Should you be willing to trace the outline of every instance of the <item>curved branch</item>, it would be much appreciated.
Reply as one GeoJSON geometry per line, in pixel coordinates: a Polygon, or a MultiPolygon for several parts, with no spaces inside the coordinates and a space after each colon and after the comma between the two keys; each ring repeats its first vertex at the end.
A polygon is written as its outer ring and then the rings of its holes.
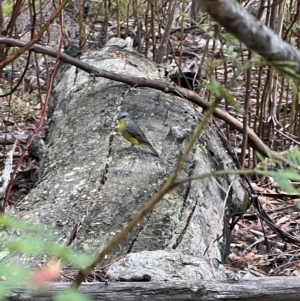
{"type": "MultiPolygon", "coordinates": [[[[153,80],[137,77],[133,77],[121,74],[118,74],[98,69],[88,64],[71,57],[61,52],[59,59],[64,62],[73,65],[86,72],[92,74],[96,77],[103,77],[108,79],[126,83],[132,86],[139,87],[148,87],[178,96],[183,97],[192,102],[207,110],[210,108],[211,104],[192,91],[160,80],[153,80]]],[[[268,150],[268,148],[249,126],[247,129],[249,145],[255,150],[267,158],[271,154],[282,161],[288,164],[287,160],[278,153],[277,152],[268,150]]],[[[216,108],[213,115],[221,119],[241,133],[243,133],[243,124],[228,113],[220,108],[216,108]]],[[[57,51],[50,47],[38,44],[35,44],[29,49],[35,52],[45,54],[56,57],[57,51]]],[[[22,47],[27,43],[20,41],[4,37],[0,37],[0,44],[5,44],[9,46],[15,46],[22,47]]],[[[300,61],[300,53],[299,55],[299,63],[300,61]]]]}
{"type": "Polygon", "coordinates": [[[300,52],[289,44],[285,42],[268,27],[259,21],[235,0],[201,0],[199,1],[203,11],[207,12],[229,32],[235,36],[252,50],[274,64],[279,64],[278,68],[286,66],[293,70],[298,75],[300,75],[300,52]]]}

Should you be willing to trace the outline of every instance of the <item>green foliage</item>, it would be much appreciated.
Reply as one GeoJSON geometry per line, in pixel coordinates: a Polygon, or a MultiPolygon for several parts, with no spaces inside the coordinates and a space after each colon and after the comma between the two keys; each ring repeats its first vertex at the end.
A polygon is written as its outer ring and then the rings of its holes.
{"type": "MultiPolygon", "coordinates": [[[[0,245],[7,249],[5,250],[1,249],[1,255],[3,252],[3,259],[7,254],[20,253],[24,256],[39,255],[46,255],[49,259],[49,261],[54,258],[62,261],[77,268],[82,268],[91,263],[92,258],[86,254],[79,253],[57,243],[59,240],[56,235],[42,225],[30,223],[15,219],[1,214],[0,217],[0,231],[4,231],[4,230],[17,232],[19,237],[23,234],[23,238],[14,239],[5,246],[0,235],[0,245]]],[[[7,293],[13,289],[24,285],[27,288],[36,289],[35,285],[29,280],[29,276],[33,271],[26,267],[9,263],[0,263],[0,290],[0,300],[2,300],[7,293]]],[[[87,298],[73,291],[68,291],[63,294],[61,293],[56,296],[57,300],[88,300],[87,298]]]]}
{"type": "Polygon", "coordinates": [[[54,257],[60,259],[73,265],[80,267],[89,263],[90,259],[89,257],[83,254],[77,254],[68,248],[60,245],[52,241],[50,242],[43,242],[40,238],[29,236],[27,236],[23,239],[19,239],[12,242],[8,245],[8,249],[13,252],[13,251],[17,251],[24,254],[31,255],[42,254],[54,257]]]}
{"type": "Polygon", "coordinates": [[[244,111],[240,106],[235,100],[234,98],[227,89],[221,86],[216,80],[212,79],[211,83],[209,86],[209,90],[211,94],[218,98],[222,99],[226,99],[235,109],[235,110],[241,114],[243,114],[244,111]]]}
{"type": "Polygon", "coordinates": [[[300,78],[300,76],[296,70],[300,69],[297,62],[289,61],[265,61],[265,64],[270,66],[272,67],[283,77],[288,80],[292,79],[298,82],[300,78]]]}
{"type": "Polygon", "coordinates": [[[293,186],[293,182],[300,182],[300,174],[299,170],[300,164],[300,150],[297,148],[294,149],[290,150],[283,154],[283,157],[287,159],[289,163],[290,167],[284,167],[281,161],[277,160],[279,159],[272,158],[265,161],[259,166],[258,170],[264,171],[266,175],[273,178],[275,182],[277,187],[288,193],[295,194],[300,194],[300,189],[293,186]]]}
{"type": "Polygon", "coordinates": [[[14,284],[18,284],[23,282],[29,275],[31,271],[30,270],[29,268],[17,266],[18,265],[9,264],[9,265],[2,263],[0,263],[0,278],[3,280],[8,280],[14,282],[14,284]]]}
{"type": "Polygon", "coordinates": [[[87,301],[92,300],[86,296],[82,294],[77,291],[71,290],[63,292],[61,292],[56,294],[54,298],[54,301],[87,301]]]}
{"type": "Polygon", "coordinates": [[[4,17],[9,17],[11,14],[13,9],[14,1],[12,0],[7,0],[3,2],[2,7],[4,17]]]}
{"type": "Polygon", "coordinates": [[[288,169],[284,169],[277,171],[267,171],[268,175],[274,179],[278,187],[280,187],[280,188],[288,193],[299,193],[296,188],[293,187],[290,181],[291,180],[300,182],[300,177],[299,172],[294,169],[290,168],[288,169]]]}
{"type": "Polygon", "coordinates": [[[23,101],[21,105],[21,117],[22,121],[30,120],[34,115],[32,108],[32,101],[26,102],[27,101],[23,101]]]}
{"type": "MultiPolygon", "coordinates": [[[[0,263],[0,300],[4,300],[5,295],[11,291],[12,290],[23,285],[24,285],[24,279],[28,279],[28,277],[30,273],[31,272],[29,268],[11,264],[6,264],[0,263]]],[[[27,285],[28,288],[33,286],[29,282],[27,285]]]]}
{"type": "Polygon", "coordinates": [[[220,60],[216,59],[213,59],[215,60],[207,60],[204,65],[205,70],[213,69],[219,67],[223,65],[223,61],[219,59],[220,60]]]}
{"type": "Polygon", "coordinates": [[[209,23],[211,24],[201,24],[199,25],[199,29],[206,33],[207,36],[213,39],[214,39],[215,34],[214,27],[214,22],[209,23]]]}
{"type": "Polygon", "coordinates": [[[3,285],[1,286],[0,284],[0,300],[5,300],[5,295],[10,292],[13,288],[8,287],[8,285],[4,286],[3,285]]]}
{"type": "MultiPolygon", "coordinates": [[[[49,260],[53,258],[58,259],[68,264],[79,268],[83,268],[90,264],[92,259],[87,254],[81,254],[61,245],[55,242],[59,241],[57,236],[40,224],[33,224],[2,215],[0,217],[0,231],[9,231],[14,232],[18,231],[18,238],[5,245],[9,253],[20,253],[24,256],[41,255],[47,256],[49,260]],[[22,237],[20,239],[20,232],[22,237]]],[[[300,149],[294,149],[282,155],[287,159],[290,164],[288,168],[283,165],[279,159],[270,157],[272,152],[268,151],[270,158],[264,161],[261,157],[262,162],[256,169],[250,170],[234,170],[214,171],[201,175],[190,177],[187,181],[208,177],[212,175],[216,176],[220,176],[228,174],[257,174],[272,177],[279,188],[288,193],[300,193],[300,189],[294,186],[292,181],[300,182],[300,175],[298,169],[300,158],[300,149]]],[[[32,290],[38,288],[32,280],[32,269],[15,264],[0,263],[0,300],[4,300],[5,295],[15,288],[22,286],[32,290]]],[[[90,299],[74,290],[66,291],[55,294],[54,299],[58,301],[78,300],[83,301],[90,299]]],[[[233,97],[229,94],[227,90],[220,86],[214,79],[209,88],[211,93],[220,98],[225,98],[230,101],[233,101],[233,97]]],[[[0,234],[0,245],[4,246],[0,234]]],[[[163,198],[168,199],[169,195],[167,193],[163,198]]],[[[1,253],[5,252],[1,249],[1,253]]]]}
{"type": "Polygon", "coordinates": [[[39,224],[35,223],[28,223],[21,220],[17,220],[5,215],[1,214],[0,215],[0,230],[7,229],[20,229],[26,232],[34,234],[39,234],[44,235],[42,234],[47,233],[47,229],[43,226],[39,224]]]}
{"type": "Polygon", "coordinates": [[[239,43],[239,42],[232,34],[225,32],[221,34],[223,35],[222,36],[226,42],[231,42],[233,44],[238,45],[239,43]]]}
{"type": "Polygon", "coordinates": [[[16,104],[14,103],[12,103],[9,109],[10,112],[15,112],[16,108],[16,104]]]}

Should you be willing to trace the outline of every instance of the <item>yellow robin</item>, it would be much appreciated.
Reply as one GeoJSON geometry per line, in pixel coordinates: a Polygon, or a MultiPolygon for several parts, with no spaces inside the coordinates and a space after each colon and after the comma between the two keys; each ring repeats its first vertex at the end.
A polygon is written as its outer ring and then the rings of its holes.
{"type": "Polygon", "coordinates": [[[159,156],[157,152],[148,140],[143,132],[135,122],[131,119],[130,115],[126,112],[120,112],[117,117],[118,125],[119,130],[123,137],[133,145],[145,145],[149,147],[151,149],[155,156],[159,156]]]}

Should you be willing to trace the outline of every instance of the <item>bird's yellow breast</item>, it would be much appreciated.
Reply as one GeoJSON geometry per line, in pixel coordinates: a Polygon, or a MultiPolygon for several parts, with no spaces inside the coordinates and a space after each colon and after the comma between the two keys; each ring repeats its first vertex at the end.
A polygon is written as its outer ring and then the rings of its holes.
{"type": "Polygon", "coordinates": [[[141,141],[129,135],[125,132],[125,129],[129,121],[119,121],[118,123],[118,127],[120,132],[125,139],[131,143],[135,145],[143,144],[141,142],[141,141]]]}

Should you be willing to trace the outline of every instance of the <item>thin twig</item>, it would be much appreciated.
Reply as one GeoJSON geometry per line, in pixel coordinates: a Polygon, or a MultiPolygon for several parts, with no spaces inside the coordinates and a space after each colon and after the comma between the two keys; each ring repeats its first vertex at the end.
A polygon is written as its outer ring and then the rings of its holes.
{"type": "Polygon", "coordinates": [[[59,50],[57,54],[56,60],[53,68],[53,72],[50,78],[49,84],[45,101],[41,114],[41,117],[29,140],[27,142],[17,163],[11,176],[10,182],[8,186],[3,204],[1,208],[0,209],[3,213],[8,203],[9,198],[11,189],[12,189],[14,179],[17,172],[18,171],[22,161],[25,156],[27,150],[30,145],[40,129],[44,121],[46,115],[46,111],[48,107],[48,103],[51,95],[51,93],[53,82],[59,62],[60,52],[60,50],[63,44],[63,39],[61,39],[60,42],[59,46],[59,50]]]}
{"type": "Polygon", "coordinates": [[[177,177],[179,171],[182,167],[186,159],[194,144],[202,132],[208,121],[210,117],[213,113],[218,104],[221,99],[219,98],[212,102],[211,106],[206,113],[203,118],[194,131],[192,137],[189,142],[180,158],[177,163],[168,179],[161,189],[157,192],[147,204],[134,216],[133,220],[126,225],[121,232],[116,235],[110,242],[98,255],[94,261],[88,266],[84,269],[80,270],[71,286],[72,289],[77,289],[84,280],[87,275],[89,275],[96,266],[101,263],[105,256],[111,252],[132,230],[154,207],[163,197],[167,193],[175,187],[174,183],[177,177]]]}

